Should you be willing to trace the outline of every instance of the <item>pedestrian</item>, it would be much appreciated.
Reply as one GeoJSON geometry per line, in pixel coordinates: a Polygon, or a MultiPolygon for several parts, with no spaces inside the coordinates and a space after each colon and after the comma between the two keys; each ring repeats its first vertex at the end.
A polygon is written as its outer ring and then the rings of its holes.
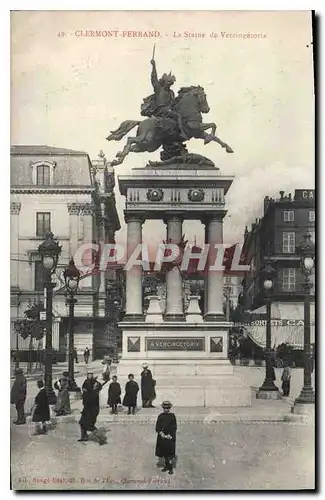
{"type": "Polygon", "coordinates": [[[23,370],[19,368],[15,370],[15,380],[11,389],[11,404],[14,404],[17,412],[17,419],[13,424],[20,425],[25,424],[26,422],[24,407],[27,391],[27,380],[23,374],[23,370]]]}
{"type": "Polygon", "coordinates": [[[35,398],[33,415],[32,422],[41,423],[41,429],[36,428],[36,433],[47,434],[46,422],[50,421],[50,410],[47,396],[43,381],[37,381],[37,386],[39,389],[39,391],[35,398]]]}
{"type": "Polygon", "coordinates": [[[87,365],[89,360],[90,354],[90,350],[88,348],[87,346],[84,352],[84,360],[87,365]]]}
{"type": "Polygon", "coordinates": [[[123,406],[128,407],[128,415],[133,414],[134,416],[135,412],[135,409],[137,405],[137,395],[139,391],[139,387],[137,383],[134,379],[134,378],[133,374],[129,374],[128,377],[128,381],[125,386],[125,395],[123,401],[123,406]]]}
{"type": "Polygon", "coordinates": [[[61,378],[54,383],[54,388],[58,391],[57,398],[57,402],[54,410],[57,416],[67,415],[71,413],[69,390],[71,386],[71,381],[69,377],[69,373],[67,371],[63,372],[63,373],[61,378]]]}
{"type": "Polygon", "coordinates": [[[281,376],[283,395],[284,397],[288,397],[290,395],[290,391],[291,371],[291,367],[288,365],[283,368],[282,376],[281,376]]]}
{"type": "Polygon", "coordinates": [[[272,367],[272,380],[274,383],[276,379],[276,375],[275,370],[273,364],[272,367]]]}
{"type": "MultiPolygon", "coordinates": [[[[87,431],[94,432],[99,430],[95,426],[99,411],[99,394],[102,388],[105,384],[100,384],[94,376],[92,372],[88,372],[87,377],[82,386],[82,393],[83,409],[81,413],[81,417],[79,421],[81,432],[81,438],[77,441],[88,441],[88,436],[87,431]]],[[[100,444],[104,444],[101,441],[100,444]]]]}
{"type": "Polygon", "coordinates": [[[159,459],[163,458],[165,462],[165,467],[161,470],[164,472],[168,471],[169,474],[173,474],[173,462],[176,458],[176,439],[177,423],[175,415],[171,411],[172,404],[168,401],[164,401],[162,404],[163,412],[158,417],[155,428],[157,435],[155,454],[159,459]]]}
{"type": "Polygon", "coordinates": [[[155,387],[156,383],[153,379],[151,370],[148,369],[148,364],[143,362],[142,366],[143,370],[141,374],[141,385],[142,407],[144,408],[148,407],[153,409],[152,401],[156,398],[155,387]]]}
{"type": "Polygon", "coordinates": [[[76,363],[78,363],[78,355],[77,350],[74,346],[73,351],[73,358],[76,363]]]}
{"type": "Polygon", "coordinates": [[[104,368],[102,373],[102,377],[104,382],[108,382],[110,379],[110,368],[112,361],[110,357],[106,355],[102,361],[103,366],[104,364],[104,368]]]}
{"type": "Polygon", "coordinates": [[[119,383],[117,381],[117,376],[112,376],[112,381],[109,386],[107,405],[112,408],[111,409],[111,413],[113,414],[117,414],[117,405],[122,403],[121,402],[121,387],[119,383]]]}

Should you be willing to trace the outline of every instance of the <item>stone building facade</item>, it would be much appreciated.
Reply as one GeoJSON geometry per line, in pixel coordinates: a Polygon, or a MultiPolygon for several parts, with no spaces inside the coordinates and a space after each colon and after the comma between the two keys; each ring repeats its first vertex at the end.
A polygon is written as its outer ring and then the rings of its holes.
{"type": "MultiPolygon", "coordinates": [[[[57,268],[53,279],[56,283],[53,302],[53,349],[59,359],[64,359],[67,352],[68,309],[66,305],[64,281],[62,274],[70,259],[83,244],[88,243],[100,244],[115,241],[115,233],[120,227],[114,196],[114,171],[107,163],[103,153],[92,162],[87,153],[54,147],[40,146],[11,146],[11,311],[12,325],[16,318],[21,318],[29,303],[37,303],[44,300],[44,290],[41,261],[37,250],[39,245],[44,239],[46,232],[50,230],[59,241],[62,249],[57,268]]],[[[75,309],[75,345],[80,355],[88,345],[94,358],[100,356],[107,343],[107,326],[109,313],[107,303],[109,286],[115,279],[111,270],[110,274],[104,273],[86,276],[81,279],[75,309]]],[[[17,339],[13,327],[11,333],[11,350],[15,349],[17,339]]],[[[27,342],[19,338],[19,349],[27,349],[27,342]]]]}
{"type": "MultiPolygon", "coordinates": [[[[300,257],[297,252],[298,246],[302,243],[304,234],[307,230],[311,235],[311,239],[315,244],[315,191],[311,189],[296,189],[294,195],[280,191],[280,197],[276,199],[264,197],[264,215],[253,223],[250,230],[245,230],[243,251],[251,270],[245,274],[243,282],[243,291],[242,304],[245,310],[262,315],[265,311],[264,301],[263,276],[261,272],[264,266],[266,259],[270,258],[272,265],[276,271],[276,281],[272,296],[272,318],[279,323],[272,330],[273,343],[277,345],[282,342],[286,341],[302,348],[303,343],[303,316],[304,304],[303,275],[300,264],[300,257]]],[[[312,342],[314,340],[314,324],[315,318],[314,305],[315,283],[315,267],[311,277],[314,283],[311,295],[312,342]]],[[[261,328],[259,333],[258,327],[249,329],[254,337],[265,335],[265,327],[261,328]]]]}

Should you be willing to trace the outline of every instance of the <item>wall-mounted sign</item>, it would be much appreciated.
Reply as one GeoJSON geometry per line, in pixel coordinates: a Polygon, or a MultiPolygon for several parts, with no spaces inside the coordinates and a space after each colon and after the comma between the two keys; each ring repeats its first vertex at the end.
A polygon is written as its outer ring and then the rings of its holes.
{"type": "MultiPolygon", "coordinates": [[[[271,326],[275,327],[296,326],[303,326],[304,324],[304,320],[300,319],[271,319],[271,326]]],[[[237,322],[233,323],[233,326],[243,327],[262,326],[266,326],[267,323],[266,319],[253,319],[250,321],[237,322]]],[[[311,320],[311,324],[315,324],[315,320],[311,320]]]]}
{"type": "Polygon", "coordinates": [[[297,189],[295,190],[294,199],[297,200],[315,200],[315,190],[307,189],[297,189]]]}
{"type": "Polygon", "coordinates": [[[146,338],[146,350],[158,350],[181,351],[204,351],[205,347],[205,338],[158,338],[146,338]]]}

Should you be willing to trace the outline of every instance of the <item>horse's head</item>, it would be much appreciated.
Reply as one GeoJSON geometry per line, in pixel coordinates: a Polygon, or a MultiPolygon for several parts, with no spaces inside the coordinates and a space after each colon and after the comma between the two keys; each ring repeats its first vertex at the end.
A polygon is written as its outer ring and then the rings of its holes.
{"type": "Polygon", "coordinates": [[[203,87],[199,86],[196,86],[195,88],[194,86],[192,91],[198,100],[199,104],[199,108],[202,113],[208,113],[210,110],[207,100],[207,97],[203,87]]]}
{"type": "Polygon", "coordinates": [[[207,100],[206,95],[203,88],[199,86],[192,86],[188,87],[182,87],[179,91],[175,101],[175,107],[177,111],[179,111],[182,116],[187,118],[191,120],[193,119],[197,120],[201,117],[201,113],[208,113],[210,110],[207,100]]]}

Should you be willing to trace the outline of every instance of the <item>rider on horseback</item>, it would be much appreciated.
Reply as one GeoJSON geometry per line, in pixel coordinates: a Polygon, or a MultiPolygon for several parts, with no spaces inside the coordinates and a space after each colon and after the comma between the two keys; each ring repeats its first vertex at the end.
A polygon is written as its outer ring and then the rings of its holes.
{"type": "Polygon", "coordinates": [[[174,93],[170,87],[176,82],[175,76],[170,73],[167,76],[166,72],[160,79],[158,79],[155,61],[152,58],[151,62],[152,66],[151,80],[154,90],[154,94],[144,99],[144,101],[141,107],[141,116],[152,116],[172,118],[177,121],[178,126],[180,130],[181,138],[186,141],[188,138],[183,128],[182,118],[180,114],[172,109],[175,98],[174,93]]]}

